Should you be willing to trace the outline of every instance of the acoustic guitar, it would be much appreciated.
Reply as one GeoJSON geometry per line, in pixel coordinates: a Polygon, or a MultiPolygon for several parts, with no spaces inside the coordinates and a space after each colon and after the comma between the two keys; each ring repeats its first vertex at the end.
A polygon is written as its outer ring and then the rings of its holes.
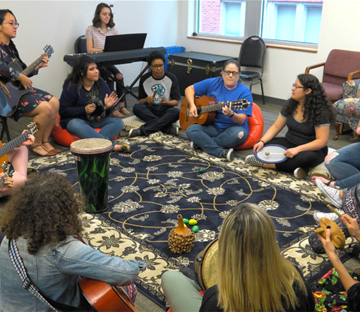
{"type": "MultiPolygon", "coordinates": [[[[82,292],[89,304],[99,312],[140,312],[131,301],[130,299],[121,286],[113,286],[106,282],[101,281],[83,277],[81,277],[79,283],[82,292]]],[[[85,240],[81,237],[76,237],[79,241],[89,246],[85,240]]]]}
{"type": "MultiPolygon", "coordinates": [[[[19,103],[20,98],[31,90],[27,89],[24,89],[19,81],[12,82],[10,81],[5,84],[0,83],[0,115],[6,117],[13,115],[19,103]]],[[[25,69],[23,70],[20,65],[16,62],[11,62],[8,66],[14,70],[18,71],[22,74],[26,76],[33,72],[36,67],[41,63],[44,56],[51,57],[54,51],[50,45],[44,46],[44,53],[32,63],[25,69]]]]}
{"type": "Polygon", "coordinates": [[[79,281],[79,285],[85,297],[90,304],[99,312],[140,312],[130,300],[128,296],[124,291],[121,286],[114,286],[102,281],[85,278],[83,278],[79,281]]]}
{"type": "Polygon", "coordinates": [[[197,108],[198,117],[193,117],[189,116],[189,110],[190,106],[186,98],[184,98],[181,104],[179,118],[180,122],[180,126],[182,130],[186,130],[190,126],[194,124],[200,124],[200,125],[213,123],[216,115],[216,111],[223,108],[224,106],[228,106],[229,108],[233,108],[237,110],[242,109],[246,109],[250,104],[246,99],[242,99],[237,101],[224,103],[216,103],[215,99],[207,96],[202,96],[199,98],[195,98],[195,104],[197,108]]]}

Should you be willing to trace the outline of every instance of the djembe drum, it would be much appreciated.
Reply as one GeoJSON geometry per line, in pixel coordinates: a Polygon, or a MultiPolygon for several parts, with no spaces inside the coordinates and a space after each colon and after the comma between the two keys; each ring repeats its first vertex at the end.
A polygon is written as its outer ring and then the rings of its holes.
{"type": "Polygon", "coordinates": [[[84,139],[73,142],[70,146],[70,149],[75,158],[79,180],[80,192],[84,195],[86,202],[85,212],[94,213],[105,211],[107,209],[108,199],[108,186],[109,176],[108,178],[110,159],[110,153],[113,148],[112,142],[106,139],[93,138],[89,139],[84,139]]]}

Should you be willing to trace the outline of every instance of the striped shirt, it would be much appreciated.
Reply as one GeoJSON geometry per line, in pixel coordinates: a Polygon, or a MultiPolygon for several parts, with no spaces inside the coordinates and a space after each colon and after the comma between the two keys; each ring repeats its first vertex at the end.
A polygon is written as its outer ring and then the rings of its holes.
{"type": "Polygon", "coordinates": [[[101,28],[97,28],[92,25],[90,25],[86,30],[85,38],[88,39],[92,39],[93,41],[93,47],[96,49],[104,49],[105,41],[105,37],[108,36],[117,35],[118,31],[113,27],[114,28],[108,28],[106,32],[104,34],[101,30],[101,28]]]}

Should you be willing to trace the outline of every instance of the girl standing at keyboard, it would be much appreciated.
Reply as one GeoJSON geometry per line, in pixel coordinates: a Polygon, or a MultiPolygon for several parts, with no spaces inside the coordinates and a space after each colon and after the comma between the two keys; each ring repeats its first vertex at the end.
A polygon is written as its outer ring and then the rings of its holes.
{"type": "MultiPolygon", "coordinates": [[[[87,51],[88,53],[99,52],[103,52],[105,43],[106,36],[118,35],[118,31],[114,28],[113,14],[109,5],[105,3],[101,3],[97,5],[92,23],[87,29],[85,35],[86,39],[87,51]]],[[[113,65],[108,65],[99,67],[101,77],[107,81],[112,92],[114,89],[114,81],[116,84],[116,91],[119,97],[124,93],[124,82],[122,73],[113,65]]],[[[124,117],[124,115],[129,115],[130,113],[125,107],[123,102],[119,104],[120,112],[114,109],[113,116],[120,118],[124,117]]]]}

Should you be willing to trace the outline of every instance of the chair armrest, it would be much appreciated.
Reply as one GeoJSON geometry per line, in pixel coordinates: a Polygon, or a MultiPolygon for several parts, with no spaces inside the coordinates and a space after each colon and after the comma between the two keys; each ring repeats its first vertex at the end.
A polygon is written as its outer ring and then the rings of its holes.
{"type": "Polygon", "coordinates": [[[305,72],[307,75],[310,71],[310,70],[315,68],[320,67],[325,65],[325,62],[317,64],[310,66],[306,67],[305,72]]]}
{"type": "Polygon", "coordinates": [[[360,70],[359,70],[349,73],[347,81],[348,80],[352,80],[354,75],[360,74],[360,70]]]}

